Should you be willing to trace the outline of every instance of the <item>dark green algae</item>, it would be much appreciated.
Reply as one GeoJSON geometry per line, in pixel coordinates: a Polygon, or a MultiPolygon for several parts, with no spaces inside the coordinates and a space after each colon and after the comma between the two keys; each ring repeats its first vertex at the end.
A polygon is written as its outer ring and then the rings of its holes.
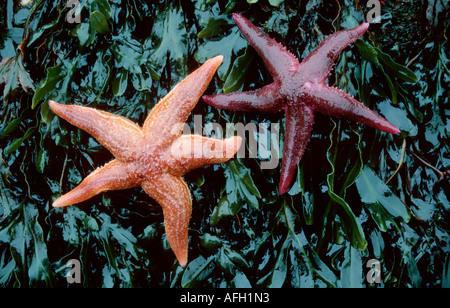
{"type": "MultiPolygon", "coordinates": [[[[8,0],[1,3],[1,58],[13,57],[8,75],[3,65],[2,76],[8,76],[1,85],[0,158],[0,285],[7,287],[46,286],[70,286],[65,278],[68,259],[80,259],[82,266],[82,287],[161,287],[349,287],[437,287],[449,285],[449,178],[439,180],[439,173],[449,169],[449,70],[447,33],[449,12],[431,3],[434,14],[427,18],[427,5],[413,8],[411,3],[390,2],[383,6],[381,23],[372,25],[364,45],[352,46],[342,52],[328,81],[358,98],[402,129],[402,135],[395,137],[352,123],[318,115],[308,148],[299,166],[297,180],[288,195],[279,197],[277,190],[280,169],[261,170],[259,159],[246,158],[193,171],[186,175],[194,205],[190,227],[189,264],[184,270],[177,263],[165,238],[162,213],[159,206],[140,189],[106,192],[79,205],[61,209],[52,209],[52,200],[73,188],[92,171],[112,159],[111,154],[87,134],[54,116],[48,108],[48,99],[85,105],[122,115],[141,125],[150,110],[173,86],[207,59],[219,54],[226,55],[225,61],[206,93],[255,89],[272,81],[261,60],[240,34],[230,17],[232,12],[240,12],[302,59],[328,34],[360,23],[368,10],[362,0],[357,7],[353,1],[284,1],[277,8],[264,0],[251,5],[244,1],[115,1],[85,0],[80,25],[66,23],[68,9],[54,1],[36,1],[25,9],[8,0]],[[380,284],[370,284],[365,280],[367,260],[380,260],[382,280],[380,284]],[[375,47],[390,56],[398,66],[376,63],[374,57],[367,56],[375,47]],[[92,12],[100,12],[107,22],[107,30],[101,31],[90,19],[92,12]],[[417,82],[403,80],[406,66],[418,78],[417,82]],[[28,75],[34,87],[26,88],[28,75]],[[383,197],[395,198],[393,202],[385,202],[383,197]]],[[[203,123],[279,123],[283,140],[283,115],[262,115],[218,110],[199,102],[191,115],[202,114],[203,123]]],[[[194,128],[193,115],[187,122],[194,128]]]]}

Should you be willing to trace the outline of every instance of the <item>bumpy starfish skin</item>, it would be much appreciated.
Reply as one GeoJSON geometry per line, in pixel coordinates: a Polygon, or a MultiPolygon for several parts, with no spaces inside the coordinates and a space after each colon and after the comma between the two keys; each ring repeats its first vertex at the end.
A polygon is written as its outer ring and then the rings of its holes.
{"type": "Polygon", "coordinates": [[[303,154],[310,137],[314,119],[314,112],[319,112],[324,114],[353,120],[378,129],[385,132],[396,134],[400,132],[395,126],[373,112],[351,96],[336,88],[328,86],[325,82],[331,71],[334,63],[339,54],[345,47],[354,42],[367,31],[369,24],[365,23],[352,29],[339,31],[325,38],[313,52],[301,62],[284,47],[266,35],[258,28],[240,14],[233,14],[233,18],[243,34],[261,57],[273,79],[273,83],[253,91],[207,96],[202,96],[206,103],[219,108],[240,111],[251,111],[272,113],[284,111],[286,119],[285,137],[279,188],[279,193],[283,194],[288,191],[292,184],[295,174],[297,165],[303,154]]]}
{"type": "Polygon", "coordinates": [[[224,140],[218,140],[195,135],[182,135],[183,124],[196,104],[223,60],[221,55],[208,61],[182,81],[152,109],[142,128],[126,118],[94,109],[75,105],[63,105],[53,101],[49,101],[50,108],[58,115],[74,125],[86,131],[93,136],[114,155],[115,159],[103,167],[96,170],[83,180],[79,186],[62,196],[53,203],[53,207],[61,207],[82,202],[104,191],[125,189],[141,186],[147,194],[159,203],[163,210],[166,234],[171,247],[180,264],[184,267],[187,261],[188,227],[191,215],[192,203],[190,192],[182,176],[190,170],[212,164],[222,163],[234,156],[241,144],[241,137],[235,137],[224,140]]]}

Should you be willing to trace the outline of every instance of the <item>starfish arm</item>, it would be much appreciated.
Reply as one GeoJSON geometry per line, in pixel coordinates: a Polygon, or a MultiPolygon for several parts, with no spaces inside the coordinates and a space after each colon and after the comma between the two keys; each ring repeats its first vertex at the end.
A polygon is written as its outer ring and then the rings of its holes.
{"type": "Polygon", "coordinates": [[[323,85],[312,85],[305,91],[307,96],[309,96],[308,103],[313,109],[324,114],[330,115],[355,121],[377,129],[389,133],[396,134],[401,133],[399,129],[382,117],[375,113],[363,104],[351,96],[336,88],[323,85]]]}
{"type": "Polygon", "coordinates": [[[142,129],[137,125],[131,121],[123,117],[91,108],[81,106],[60,104],[54,101],[49,101],[50,108],[58,115],[66,120],[70,123],[84,130],[93,136],[117,158],[125,160],[131,155],[136,152],[140,144],[140,140],[143,136],[142,129]]]}
{"type": "Polygon", "coordinates": [[[147,180],[142,183],[142,187],[148,195],[161,205],[163,210],[166,233],[170,246],[181,266],[185,267],[187,262],[188,232],[188,228],[192,210],[192,202],[190,193],[187,185],[184,180],[180,177],[165,173],[157,177],[147,180]]]}
{"type": "Polygon", "coordinates": [[[340,52],[346,47],[354,42],[366,32],[369,27],[369,23],[364,23],[352,29],[339,31],[326,37],[313,52],[308,55],[302,62],[298,73],[308,77],[309,80],[313,80],[317,82],[324,82],[329,75],[332,69],[332,67],[340,52]]]}
{"type": "Polygon", "coordinates": [[[199,68],[183,80],[177,85],[152,109],[145,122],[143,128],[147,139],[157,140],[160,139],[168,143],[174,140],[181,135],[182,131],[183,125],[194,107],[209,84],[217,69],[222,64],[223,56],[216,56],[206,62],[199,68]]]}
{"type": "Polygon", "coordinates": [[[183,135],[176,140],[167,151],[166,156],[164,160],[170,164],[169,172],[180,176],[183,175],[191,170],[214,164],[219,164],[227,161],[233,157],[239,149],[242,142],[242,138],[238,136],[232,137],[225,140],[214,139],[196,135],[183,135]]]}
{"type": "Polygon", "coordinates": [[[214,107],[222,109],[238,111],[243,111],[272,113],[281,111],[283,108],[282,104],[283,102],[278,92],[279,88],[279,84],[275,82],[256,90],[244,92],[237,92],[229,94],[209,95],[204,95],[203,98],[206,103],[214,107]]]}
{"type": "Polygon", "coordinates": [[[295,56],[290,53],[287,49],[264,33],[247,19],[241,15],[234,13],[233,18],[243,34],[257,52],[262,58],[268,70],[274,79],[282,79],[286,72],[296,69],[299,63],[295,56]]]}
{"type": "Polygon", "coordinates": [[[87,177],[75,188],[66,194],[57,199],[53,204],[53,207],[64,207],[82,202],[102,192],[110,190],[121,190],[139,186],[138,180],[133,174],[129,172],[125,164],[116,159],[96,170],[87,177]]]}
{"type": "Polygon", "coordinates": [[[293,106],[289,106],[286,110],[285,138],[284,143],[281,172],[279,186],[279,191],[280,195],[284,194],[290,189],[296,174],[297,166],[303,155],[310,138],[311,133],[314,121],[314,114],[313,110],[304,104],[293,106]]]}

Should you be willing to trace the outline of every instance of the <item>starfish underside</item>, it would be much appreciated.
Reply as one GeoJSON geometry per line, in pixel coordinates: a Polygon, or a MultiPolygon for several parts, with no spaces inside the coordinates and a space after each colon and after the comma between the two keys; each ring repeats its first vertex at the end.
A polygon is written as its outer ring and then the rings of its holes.
{"type": "Polygon", "coordinates": [[[94,109],[75,105],[63,105],[53,101],[49,101],[50,108],[58,115],[74,125],[86,131],[94,137],[114,155],[115,159],[103,167],[96,170],[83,180],[76,188],[59,198],[53,203],[53,207],[62,207],[82,202],[104,191],[125,189],[141,186],[147,194],[160,204],[163,210],[166,234],[170,245],[180,264],[184,267],[187,263],[188,227],[192,210],[192,202],[190,192],[182,176],[190,170],[212,164],[222,163],[234,156],[241,144],[241,137],[235,137],[224,140],[220,140],[194,135],[182,135],[183,124],[195,106],[223,60],[223,56],[218,56],[208,61],[182,81],[153,108],[142,127],[123,117],[94,109]]]}
{"type": "Polygon", "coordinates": [[[296,171],[297,166],[304,152],[311,135],[314,119],[314,112],[318,112],[328,115],[353,120],[386,132],[396,134],[400,132],[395,126],[376,114],[354,98],[338,89],[324,84],[339,54],[345,47],[354,42],[367,31],[369,24],[365,23],[352,29],[339,31],[325,38],[314,51],[300,63],[287,49],[266,35],[258,28],[240,14],[233,14],[233,18],[243,34],[261,57],[273,79],[273,83],[253,91],[224,94],[203,97],[206,103],[219,108],[238,111],[250,111],[272,113],[284,111],[286,120],[285,135],[279,190],[280,195],[286,193],[291,187],[296,171]]]}

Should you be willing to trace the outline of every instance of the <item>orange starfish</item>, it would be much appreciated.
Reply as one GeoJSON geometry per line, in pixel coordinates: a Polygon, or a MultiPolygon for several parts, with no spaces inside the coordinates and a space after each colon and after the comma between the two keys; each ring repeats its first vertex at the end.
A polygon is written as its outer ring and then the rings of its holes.
{"type": "Polygon", "coordinates": [[[74,125],[86,131],[93,136],[115,156],[114,160],[90,174],[76,188],[59,198],[53,203],[53,207],[61,207],[82,202],[104,191],[125,189],[141,186],[145,192],[162,206],[167,237],[170,245],[180,264],[184,267],[187,262],[188,228],[192,209],[192,201],[189,189],[182,176],[190,170],[208,165],[226,162],[237,152],[242,141],[240,137],[233,137],[226,140],[220,140],[194,135],[182,135],[183,124],[205,90],[223,59],[220,55],[208,61],[182,81],[153,108],[142,127],[123,117],[94,109],[75,105],[64,105],[49,100],[49,107],[58,115],[74,125]]]}

